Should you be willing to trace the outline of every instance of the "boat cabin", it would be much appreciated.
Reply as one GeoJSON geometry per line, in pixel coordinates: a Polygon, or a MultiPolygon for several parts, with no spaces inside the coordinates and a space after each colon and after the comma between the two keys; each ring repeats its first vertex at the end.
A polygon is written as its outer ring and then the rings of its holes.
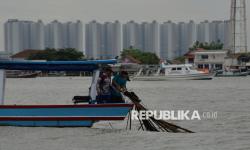
{"type": "Polygon", "coordinates": [[[161,65],[161,68],[165,75],[176,74],[186,74],[193,71],[197,71],[196,70],[191,64],[182,64],[178,65],[161,65]]]}

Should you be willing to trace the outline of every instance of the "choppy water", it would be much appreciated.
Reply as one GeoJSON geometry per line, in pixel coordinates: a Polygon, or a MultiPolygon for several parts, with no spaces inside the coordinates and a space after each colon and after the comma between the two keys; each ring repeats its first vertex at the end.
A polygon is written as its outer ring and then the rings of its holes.
{"type": "MultiPolygon", "coordinates": [[[[129,83],[128,87],[137,93],[141,98],[148,108],[159,110],[188,110],[211,111],[218,112],[218,118],[214,120],[188,121],[176,121],[177,124],[197,132],[192,134],[154,133],[151,132],[137,131],[134,125],[134,130],[130,131],[125,130],[126,122],[112,122],[111,125],[107,122],[101,122],[97,124],[92,128],[39,128],[7,127],[0,127],[0,150],[86,150],[123,150],[134,149],[139,150],[143,149],[150,150],[243,150],[250,150],[250,77],[242,78],[216,78],[211,81],[174,81],[154,82],[134,81],[129,83]]],[[[90,82],[90,78],[76,78],[65,77],[61,78],[47,78],[25,79],[7,79],[6,104],[71,104],[71,100],[74,95],[87,95],[90,82]]]]}

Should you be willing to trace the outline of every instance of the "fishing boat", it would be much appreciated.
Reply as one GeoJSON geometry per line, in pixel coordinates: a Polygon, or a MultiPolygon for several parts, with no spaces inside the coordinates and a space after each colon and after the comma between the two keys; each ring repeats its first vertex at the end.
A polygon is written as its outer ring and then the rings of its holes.
{"type": "Polygon", "coordinates": [[[241,77],[248,76],[249,72],[246,71],[242,72],[239,70],[238,70],[222,71],[224,70],[220,71],[217,71],[215,75],[217,77],[241,77]]]}
{"type": "Polygon", "coordinates": [[[152,70],[148,70],[148,68],[141,68],[137,74],[133,77],[133,80],[153,81],[172,80],[177,80],[181,79],[188,80],[210,80],[213,78],[213,74],[208,72],[199,71],[195,69],[194,68],[191,64],[187,64],[169,65],[161,64],[161,68],[160,66],[156,71],[156,69],[152,70]]]}
{"type": "Polygon", "coordinates": [[[101,65],[115,64],[117,60],[94,60],[92,61],[52,61],[44,62],[22,61],[0,61],[0,126],[10,126],[53,127],[91,127],[96,121],[101,121],[124,120],[128,113],[133,107],[133,104],[125,103],[96,104],[96,98],[97,94],[96,89],[96,85],[99,77],[101,65]],[[20,70],[43,71],[88,71],[93,73],[92,82],[90,87],[89,96],[74,96],[73,101],[71,105],[8,105],[4,105],[5,74],[5,73],[5,70],[20,70]],[[78,103],[83,102],[85,103],[78,103]]]}

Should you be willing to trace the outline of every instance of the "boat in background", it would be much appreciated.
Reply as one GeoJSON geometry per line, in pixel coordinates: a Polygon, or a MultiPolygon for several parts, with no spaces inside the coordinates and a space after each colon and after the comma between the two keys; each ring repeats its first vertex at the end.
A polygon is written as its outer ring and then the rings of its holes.
{"type": "Polygon", "coordinates": [[[116,60],[94,60],[92,61],[52,61],[44,62],[22,61],[0,61],[0,126],[18,126],[41,127],[91,127],[95,122],[99,121],[103,121],[124,120],[126,117],[129,111],[133,108],[133,104],[125,103],[120,103],[98,104],[96,100],[97,93],[96,88],[97,81],[100,73],[100,69],[102,65],[115,64],[116,60]],[[44,71],[86,71],[93,72],[92,82],[90,87],[89,96],[74,96],[72,105],[4,105],[5,72],[5,69],[12,70],[21,70],[44,71]],[[80,103],[86,103],[84,104],[78,104],[80,103]]]}
{"type": "Polygon", "coordinates": [[[6,72],[6,77],[9,78],[35,78],[40,75],[41,75],[41,72],[39,71],[35,71],[29,72],[31,71],[26,72],[28,71],[13,70],[9,70],[7,71],[6,72]]]}
{"type": "Polygon", "coordinates": [[[216,72],[215,76],[218,77],[242,77],[250,75],[248,74],[250,73],[246,71],[245,73],[245,71],[243,72],[239,70],[233,70],[227,71],[219,70],[221,71],[216,71],[216,72]]]}
{"type": "Polygon", "coordinates": [[[188,64],[169,65],[161,64],[161,67],[156,70],[150,70],[147,68],[141,68],[139,72],[133,77],[133,80],[153,81],[172,80],[181,80],[179,79],[186,80],[209,80],[213,79],[214,74],[212,73],[205,72],[196,70],[192,65],[188,64]]]}

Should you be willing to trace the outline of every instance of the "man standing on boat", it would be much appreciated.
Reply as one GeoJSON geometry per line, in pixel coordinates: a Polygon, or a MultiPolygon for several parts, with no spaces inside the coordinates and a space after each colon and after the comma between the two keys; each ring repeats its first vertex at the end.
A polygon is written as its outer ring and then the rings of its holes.
{"type": "Polygon", "coordinates": [[[105,70],[101,73],[97,82],[96,88],[97,90],[97,103],[106,103],[111,100],[111,85],[112,87],[111,82],[111,77],[113,73],[113,72],[111,68],[112,67],[108,67],[103,69],[105,70]]]}

